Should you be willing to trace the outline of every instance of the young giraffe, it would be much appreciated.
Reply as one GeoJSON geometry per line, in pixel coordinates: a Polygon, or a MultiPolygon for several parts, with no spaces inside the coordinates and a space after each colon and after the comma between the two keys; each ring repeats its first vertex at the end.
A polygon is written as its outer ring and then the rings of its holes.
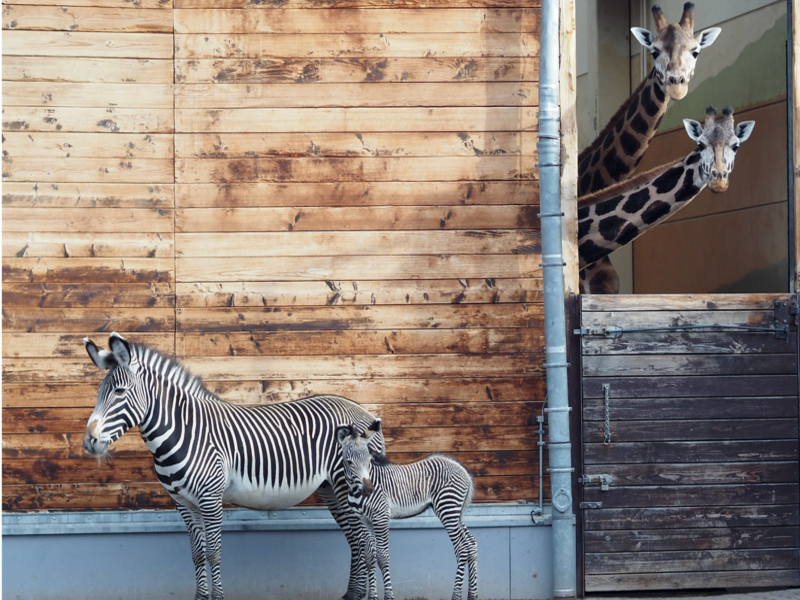
{"type": "Polygon", "coordinates": [[[734,126],[733,109],[728,107],[723,110],[723,118],[717,123],[715,107],[708,107],[704,125],[689,119],[683,120],[688,136],[697,142],[697,146],[683,159],[656,168],[601,191],[580,199],[578,211],[580,269],[604,258],[611,252],[627,244],[687,204],[707,186],[714,192],[724,192],[728,187],[728,177],[734,166],[734,156],[741,143],[748,139],[755,125],[755,121],[747,121],[734,126]]]}
{"type": "MultiPolygon", "coordinates": [[[[670,24],[658,5],[652,7],[656,28],[656,35],[645,29],[636,27],[631,29],[634,36],[653,56],[655,64],[649,75],[619,109],[595,141],[579,155],[578,190],[579,197],[596,192],[621,181],[639,164],[667,109],[670,98],[678,100],[685,97],[701,49],[708,47],[715,41],[721,31],[718,27],[709,28],[694,37],[694,3],[686,2],[680,22],[670,24]]],[[[616,293],[620,287],[616,272],[608,258],[603,258],[592,265],[583,275],[587,281],[598,282],[588,290],[596,292],[616,293]]]]}

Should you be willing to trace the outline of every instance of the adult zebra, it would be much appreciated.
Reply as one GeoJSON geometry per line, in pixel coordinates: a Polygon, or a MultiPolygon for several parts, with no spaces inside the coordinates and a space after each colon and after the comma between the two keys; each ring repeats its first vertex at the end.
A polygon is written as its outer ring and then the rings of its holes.
{"type": "MultiPolygon", "coordinates": [[[[222,507],[224,502],[261,510],[285,508],[300,502],[318,490],[351,546],[351,569],[346,600],[362,599],[366,591],[366,575],[360,541],[366,532],[356,513],[347,504],[347,488],[335,429],[350,422],[366,427],[376,418],[353,401],[337,396],[314,396],[276,405],[242,406],[227,403],[205,388],[200,379],[193,376],[176,361],[148,347],[129,343],[117,333],[110,334],[109,351],[101,350],[86,337],[83,342],[95,366],[108,372],[99,387],[97,404],[88,422],[82,446],[92,455],[103,455],[111,444],[133,426],[138,426],[147,447],[152,452],[158,479],[176,503],[189,532],[196,579],[196,600],[209,598],[206,563],[211,567],[212,600],[223,599],[220,567],[222,507]]],[[[375,451],[383,452],[383,437],[376,441],[375,451]]]]}

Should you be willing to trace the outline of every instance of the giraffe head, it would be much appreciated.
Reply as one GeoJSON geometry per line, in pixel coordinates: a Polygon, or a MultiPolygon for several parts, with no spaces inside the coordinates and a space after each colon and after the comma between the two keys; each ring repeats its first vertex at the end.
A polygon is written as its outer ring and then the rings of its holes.
{"type": "Polygon", "coordinates": [[[733,111],[732,107],[726,107],[723,111],[723,117],[720,121],[716,120],[716,110],[713,106],[709,106],[706,111],[706,119],[703,125],[696,121],[689,119],[684,119],[684,125],[688,134],[698,144],[699,156],[699,172],[702,178],[707,181],[710,189],[714,192],[723,192],[727,190],[729,184],[728,179],[730,173],[733,169],[735,156],[740,144],[750,137],[756,121],[746,121],[734,126],[733,111]]]}
{"type": "Polygon", "coordinates": [[[656,74],[671,99],[679,100],[686,96],[689,82],[694,73],[697,58],[701,50],[711,45],[716,39],[721,31],[719,27],[711,27],[694,36],[694,3],[686,2],[682,16],[678,23],[669,23],[658,5],[653,6],[652,11],[655,19],[656,33],[643,28],[635,27],[631,29],[634,36],[651,54],[654,60],[656,74]]]}

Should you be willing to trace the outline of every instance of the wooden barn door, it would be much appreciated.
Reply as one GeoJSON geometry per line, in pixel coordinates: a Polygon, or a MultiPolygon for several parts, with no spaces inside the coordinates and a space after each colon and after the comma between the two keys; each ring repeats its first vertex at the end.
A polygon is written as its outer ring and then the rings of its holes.
{"type": "Polygon", "coordinates": [[[580,545],[585,592],[674,589],[785,586],[799,585],[800,522],[798,512],[798,344],[794,296],[761,295],[757,296],[719,295],[711,296],[585,296],[580,299],[580,346],[582,382],[580,483],[577,488],[580,545]]]}

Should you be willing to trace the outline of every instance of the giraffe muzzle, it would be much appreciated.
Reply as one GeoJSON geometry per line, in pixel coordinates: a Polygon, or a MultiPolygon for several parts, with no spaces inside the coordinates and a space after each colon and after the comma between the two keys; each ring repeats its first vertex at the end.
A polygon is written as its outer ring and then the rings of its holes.
{"type": "Polygon", "coordinates": [[[713,192],[718,193],[724,192],[728,189],[729,183],[727,171],[723,173],[713,169],[710,174],[708,186],[713,192]]]}

